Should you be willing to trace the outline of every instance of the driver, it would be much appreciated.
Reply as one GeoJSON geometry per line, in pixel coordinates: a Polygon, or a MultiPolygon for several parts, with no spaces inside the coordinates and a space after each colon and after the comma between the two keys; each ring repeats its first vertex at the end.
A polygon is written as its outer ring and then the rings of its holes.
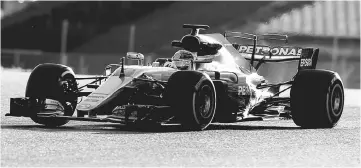
{"type": "Polygon", "coordinates": [[[192,60],[196,59],[196,55],[193,53],[189,51],[185,50],[179,50],[174,54],[172,58],[172,62],[168,62],[164,65],[166,66],[176,68],[182,70],[190,70],[192,66],[192,60]]]}

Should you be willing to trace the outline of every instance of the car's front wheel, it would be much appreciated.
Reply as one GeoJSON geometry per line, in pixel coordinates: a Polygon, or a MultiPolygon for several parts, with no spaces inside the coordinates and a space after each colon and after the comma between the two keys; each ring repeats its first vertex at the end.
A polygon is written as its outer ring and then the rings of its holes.
{"type": "Polygon", "coordinates": [[[51,118],[44,116],[42,117],[38,114],[49,115],[55,115],[72,116],[76,107],[77,103],[77,96],[75,92],[77,91],[77,83],[74,76],[74,72],[70,68],[63,65],[55,64],[41,64],[34,68],[28,80],[26,89],[25,96],[28,97],[39,100],[42,105],[39,107],[33,108],[30,112],[32,113],[31,118],[34,122],[50,127],[54,127],[59,126],[66,124],[68,120],[60,118],[51,118]]]}
{"type": "Polygon", "coordinates": [[[195,71],[178,71],[169,78],[168,83],[166,94],[166,100],[168,101],[180,122],[185,129],[196,130],[202,130],[206,129],[213,119],[215,114],[216,106],[216,93],[214,85],[210,78],[205,74],[195,71]]]}

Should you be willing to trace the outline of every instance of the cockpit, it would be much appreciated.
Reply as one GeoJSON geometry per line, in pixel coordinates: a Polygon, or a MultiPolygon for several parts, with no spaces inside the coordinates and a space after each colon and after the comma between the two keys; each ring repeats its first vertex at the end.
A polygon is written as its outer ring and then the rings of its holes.
{"type": "Polygon", "coordinates": [[[176,40],[172,41],[172,46],[176,47],[181,49],[175,53],[171,59],[163,58],[157,58],[155,65],[158,66],[164,66],[176,68],[182,70],[196,70],[219,71],[225,71],[248,74],[255,70],[251,67],[248,61],[243,58],[240,54],[232,45],[223,35],[218,33],[208,34],[199,34],[199,30],[210,28],[206,25],[187,25],[183,25],[184,28],[192,28],[191,33],[182,37],[181,40],[176,40]]]}
{"type": "MultiPolygon", "coordinates": [[[[176,68],[180,70],[191,70],[193,65],[194,60],[196,60],[196,54],[186,50],[179,50],[172,56],[171,60],[173,61],[169,62],[168,61],[169,67],[171,67],[176,68]]],[[[165,66],[167,66],[166,64],[165,66]]]]}

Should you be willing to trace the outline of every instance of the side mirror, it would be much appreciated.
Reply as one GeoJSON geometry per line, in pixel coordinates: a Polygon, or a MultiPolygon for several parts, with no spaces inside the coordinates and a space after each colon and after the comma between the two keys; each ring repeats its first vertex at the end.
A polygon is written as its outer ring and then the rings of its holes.
{"type": "Polygon", "coordinates": [[[136,60],[144,60],[144,55],[140,53],[132,52],[127,52],[127,59],[136,60]]]}
{"type": "Polygon", "coordinates": [[[194,60],[192,61],[195,63],[209,63],[213,62],[213,60],[215,56],[213,55],[207,55],[203,56],[199,56],[194,60]]]}
{"type": "Polygon", "coordinates": [[[119,64],[109,64],[105,67],[104,71],[104,75],[107,76],[111,75],[114,71],[114,70],[120,66],[119,64]]]}
{"type": "Polygon", "coordinates": [[[105,76],[107,76],[111,75],[112,71],[112,68],[110,67],[106,67],[105,70],[105,76]]]}
{"type": "Polygon", "coordinates": [[[159,67],[159,62],[153,62],[152,65],[152,67],[159,67]]]}
{"type": "Polygon", "coordinates": [[[144,59],[144,55],[140,53],[134,52],[127,52],[127,59],[133,60],[137,60],[138,61],[138,65],[142,65],[142,63],[144,59]]]}

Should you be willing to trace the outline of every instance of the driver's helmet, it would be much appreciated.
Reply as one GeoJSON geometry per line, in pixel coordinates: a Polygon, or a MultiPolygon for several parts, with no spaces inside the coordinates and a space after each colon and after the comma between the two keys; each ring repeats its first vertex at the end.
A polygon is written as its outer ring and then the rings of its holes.
{"type": "Polygon", "coordinates": [[[185,50],[180,50],[176,52],[172,58],[172,61],[177,68],[183,70],[189,70],[189,68],[191,67],[192,61],[190,61],[196,59],[196,55],[193,53],[189,51],[185,50]]]}

